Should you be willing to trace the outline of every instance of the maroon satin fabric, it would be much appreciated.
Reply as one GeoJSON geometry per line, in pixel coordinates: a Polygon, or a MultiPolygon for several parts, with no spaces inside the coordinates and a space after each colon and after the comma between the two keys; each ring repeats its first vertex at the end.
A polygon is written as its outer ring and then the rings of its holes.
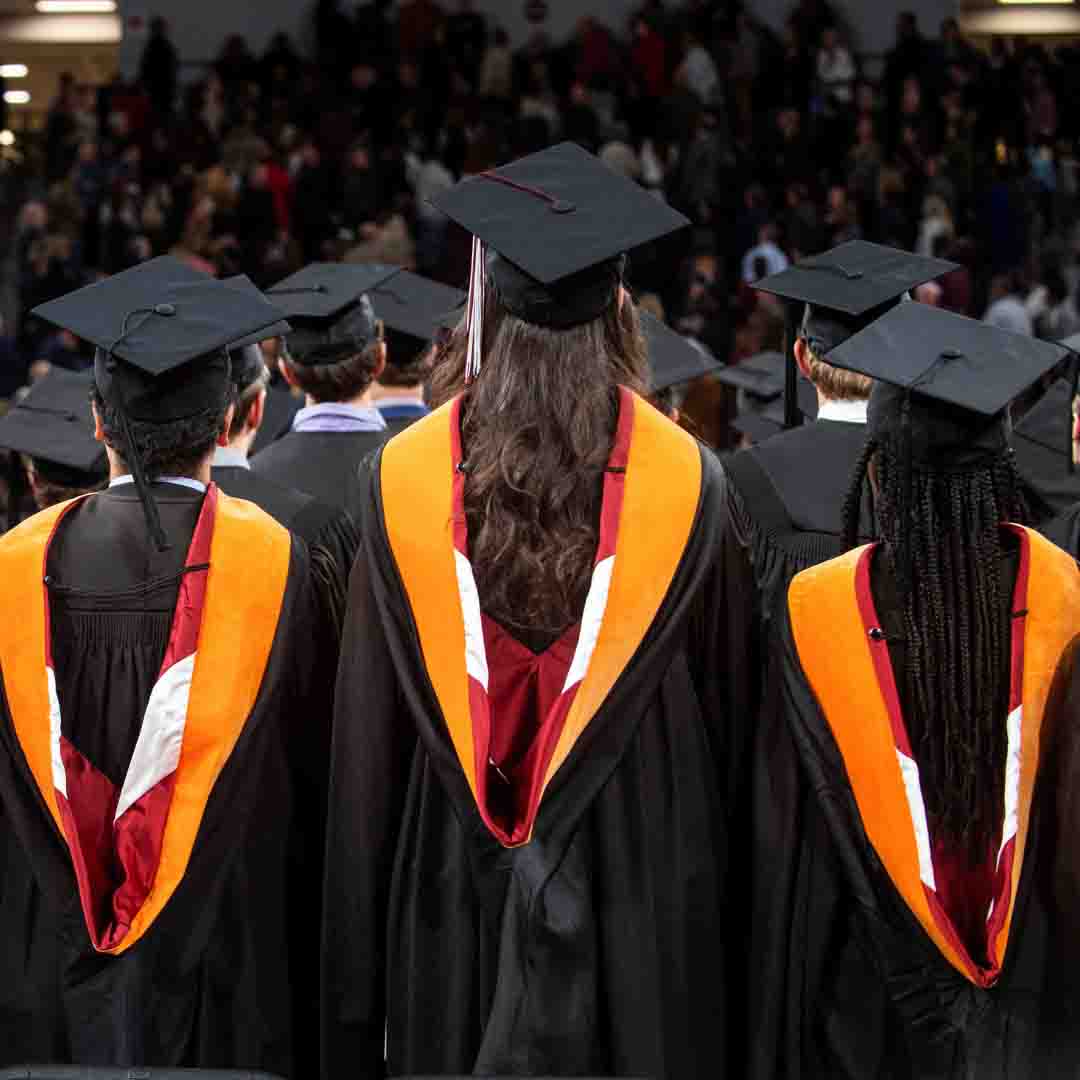
{"type": "Polygon", "coordinates": [[[553,709],[561,694],[578,640],[580,625],[576,623],[542,653],[533,652],[487,615],[481,615],[489,673],[488,694],[491,722],[488,769],[493,804],[488,809],[508,827],[525,820],[535,787],[543,782],[543,769],[537,768],[537,758],[548,744],[556,726],[560,728],[565,717],[562,710],[553,709]]]}

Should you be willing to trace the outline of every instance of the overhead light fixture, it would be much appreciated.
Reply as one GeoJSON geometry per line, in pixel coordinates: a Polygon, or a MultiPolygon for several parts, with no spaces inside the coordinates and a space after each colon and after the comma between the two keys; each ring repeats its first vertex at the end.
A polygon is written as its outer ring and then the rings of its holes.
{"type": "Polygon", "coordinates": [[[1074,3],[1074,0],[998,0],[998,3],[1006,5],[1036,5],[1040,6],[1051,5],[1070,5],[1074,3]]]}
{"type": "Polygon", "coordinates": [[[46,14],[98,14],[115,12],[117,6],[115,0],[36,0],[35,7],[38,12],[46,14]]]}
{"type": "Polygon", "coordinates": [[[5,103],[13,105],[22,105],[29,104],[31,100],[31,96],[28,91],[20,90],[6,90],[3,95],[5,103]]]}
{"type": "Polygon", "coordinates": [[[11,130],[5,129],[0,131],[0,146],[7,147],[14,145],[15,141],[15,135],[11,130]]]}
{"type": "Polygon", "coordinates": [[[13,63],[11,64],[0,64],[0,78],[7,79],[16,79],[25,78],[28,73],[28,68],[25,64],[13,63]]]}

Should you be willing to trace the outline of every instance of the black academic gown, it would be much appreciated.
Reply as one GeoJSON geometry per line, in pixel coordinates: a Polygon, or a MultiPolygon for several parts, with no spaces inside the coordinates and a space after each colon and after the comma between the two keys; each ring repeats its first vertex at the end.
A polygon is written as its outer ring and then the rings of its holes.
{"type": "Polygon", "coordinates": [[[761,599],[763,641],[768,639],[770,615],[782,600],[791,579],[801,570],[840,554],[843,549],[843,507],[852,479],[854,467],[867,438],[865,424],[816,419],[725,458],[732,516],[746,536],[761,599]]]}
{"type": "MultiPolygon", "coordinates": [[[[853,769],[805,669],[787,603],[778,612],[773,663],[754,753],[754,911],[751,955],[757,977],[751,981],[751,1055],[745,1075],[753,1080],[1060,1080],[1080,1075],[1080,866],[1074,840],[1080,820],[1080,696],[1075,659],[1077,637],[1065,626],[1063,650],[1039,655],[1050,691],[1043,717],[1027,838],[1000,977],[991,986],[980,986],[962,975],[917,917],[913,893],[900,890],[882,847],[876,846],[852,780],[853,769]]],[[[1028,619],[1069,595],[1066,624],[1080,594],[1067,567],[1046,593],[1034,584],[1027,595],[1028,619]]],[[[822,648],[838,654],[837,665],[854,672],[856,656],[830,614],[822,613],[822,648]]],[[[859,701],[852,746],[878,736],[855,674],[838,700],[859,701]]],[[[893,637],[902,634],[902,616],[875,572],[873,594],[882,627],[893,637]]],[[[872,790],[887,781],[903,791],[889,733],[872,790]]],[[[1024,696],[1024,724],[1032,720],[1037,703],[1024,696]]],[[[911,867],[911,879],[921,891],[919,868],[911,867]]],[[[1036,656],[1034,640],[1026,639],[1025,653],[1036,656]]],[[[893,661],[898,657],[891,641],[886,646],[893,661]]],[[[912,830],[909,816],[899,829],[912,830]]]]}
{"type": "Polygon", "coordinates": [[[422,403],[418,402],[414,404],[390,404],[384,407],[380,406],[379,411],[386,423],[388,438],[398,434],[429,413],[429,409],[422,403]]]}
{"type": "Polygon", "coordinates": [[[356,527],[349,514],[336,505],[326,503],[305,493],[275,483],[241,466],[214,466],[211,477],[227,494],[252,502],[308,544],[319,565],[316,575],[325,580],[330,593],[331,611],[339,610],[347,585],[348,575],[355,557],[359,540],[356,527]],[[317,551],[325,552],[330,564],[324,574],[317,551]]]}
{"type": "Polygon", "coordinates": [[[752,587],[745,577],[746,557],[728,531],[724,475],[714,457],[640,401],[618,547],[604,626],[581,691],[597,706],[544,793],[529,840],[507,848],[484,823],[456,740],[468,705],[448,704],[467,679],[454,562],[448,547],[449,503],[429,503],[426,488],[453,482],[444,408],[412,427],[381,450],[365,497],[361,552],[352,575],[338,686],[332,765],[323,953],[324,1077],[376,1078],[386,1074],[628,1075],[671,1080],[740,1075],[742,1019],[743,990],[733,986],[746,925],[735,815],[746,726],[753,716],[745,687],[758,662],[746,652],[752,587]],[[700,490],[673,512],[671,493],[700,472],[700,490]],[[593,665],[613,680],[607,693],[595,692],[593,665]],[[613,646],[622,658],[611,670],[596,658],[613,646]],[[641,621],[641,596],[655,598],[655,616],[641,621]],[[665,548],[677,520],[687,523],[672,553],[665,548]]]}
{"type": "Polygon", "coordinates": [[[1080,471],[1069,471],[1069,461],[1072,445],[1071,379],[1059,378],[1050,385],[1039,400],[1016,424],[1012,440],[1015,463],[1033,519],[1038,524],[1063,513],[1080,501],[1080,471]]]}
{"type": "MultiPolygon", "coordinates": [[[[44,679],[45,673],[3,669],[4,698],[0,714],[0,1066],[21,1063],[262,1069],[285,1076],[309,1076],[315,1067],[314,952],[307,938],[317,921],[329,707],[324,643],[333,637],[315,597],[305,545],[283,533],[275,542],[276,578],[269,572],[262,540],[239,540],[233,560],[237,589],[265,597],[284,581],[276,624],[266,623],[269,649],[253,677],[254,702],[245,719],[199,696],[199,664],[216,663],[223,670],[212,691],[228,701],[234,672],[248,654],[238,632],[224,655],[208,643],[206,620],[201,627],[184,750],[175,776],[186,778],[196,709],[215,727],[236,724],[237,738],[203,804],[192,807],[174,792],[165,836],[183,816],[198,823],[191,852],[174,890],[135,942],[114,956],[93,946],[68,843],[48,808],[40,769],[17,721],[13,694],[44,679]],[[246,557],[259,563],[242,570],[246,557]]],[[[129,767],[166,646],[178,591],[178,579],[203,496],[172,485],[153,486],[171,548],[163,554],[153,550],[134,488],[118,488],[90,497],[61,522],[48,554],[52,650],[63,735],[100,774],[119,787],[129,767]]],[[[0,558],[34,522],[33,518],[4,539],[0,558]]],[[[226,591],[217,593],[219,606],[241,603],[226,591]]],[[[216,554],[210,560],[208,597],[221,587],[212,583],[216,554]]],[[[162,861],[156,872],[154,890],[168,877],[162,861]]],[[[245,615],[244,636],[261,633],[245,615]]],[[[19,611],[8,610],[2,618],[26,622],[19,611]]]]}
{"type": "Polygon", "coordinates": [[[326,503],[347,510],[358,520],[357,505],[360,499],[361,482],[359,472],[364,461],[388,439],[388,433],[384,430],[375,432],[303,432],[291,431],[251,459],[252,469],[256,475],[278,484],[308,493],[326,503]]]}

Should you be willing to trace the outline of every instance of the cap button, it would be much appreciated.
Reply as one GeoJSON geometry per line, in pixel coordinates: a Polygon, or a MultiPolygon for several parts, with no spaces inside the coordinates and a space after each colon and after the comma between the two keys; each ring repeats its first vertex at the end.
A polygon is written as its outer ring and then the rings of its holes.
{"type": "Polygon", "coordinates": [[[555,199],[549,204],[549,208],[552,213],[561,214],[566,214],[574,212],[576,208],[575,204],[563,200],[555,199]]]}
{"type": "Polygon", "coordinates": [[[169,303],[163,303],[154,305],[153,313],[160,316],[170,317],[176,315],[176,309],[174,305],[169,303]]]}
{"type": "Polygon", "coordinates": [[[944,360],[954,360],[961,359],[963,355],[961,352],[955,349],[945,349],[940,354],[940,358],[944,360]]]}

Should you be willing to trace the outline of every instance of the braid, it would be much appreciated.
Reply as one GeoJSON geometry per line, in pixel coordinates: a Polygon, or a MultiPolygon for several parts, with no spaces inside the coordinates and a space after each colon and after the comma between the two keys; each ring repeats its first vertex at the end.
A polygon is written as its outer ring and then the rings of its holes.
{"type": "MultiPolygon", "coordinates": [[[[1012,459],[1005,456],[990,465],[957,473],[913,468],[907,498],[911,518],[901,521],[905,478],[894,439],[885,439],[876,447],[879,487],[877,514],[886,564],[900,591],[906,649],[902,702],[909,733],[918,752],[930,820],[947,840],[981,856],[1001,819],[1006,749],[1006,723],[1010,685],[1010,615],[1002,572],[1001,522],[1027,517],[1012,459]],[[906,536],[909,567],[899,567],[902,535],[906,536]],[[901,585],[906,579],[914,585],[905,591],[901,585]]],[[[853,516],[857,529],[858,500],[869,455],[864,451],[845,506],[845,527],[850,541],[853,516]]]]}
{"type": "Polygon", "coordinates": [[[843,504],[842,515],[844,542],[845,548],[849,549],[858,545],[862,500],[868,466],[878,444],[872,439],[868,439],[862,449],[853,469],[850,485],[843,504]]]}

